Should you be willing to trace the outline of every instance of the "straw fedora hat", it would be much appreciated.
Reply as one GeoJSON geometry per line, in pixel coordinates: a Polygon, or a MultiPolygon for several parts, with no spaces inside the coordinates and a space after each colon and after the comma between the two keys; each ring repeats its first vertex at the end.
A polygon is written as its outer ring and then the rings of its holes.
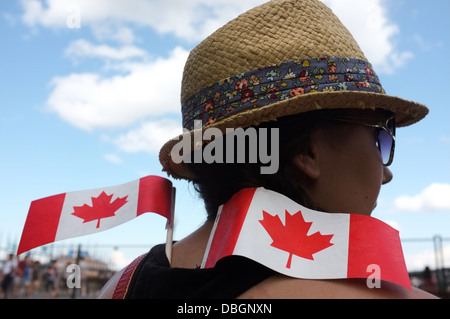
{"type": "MultiPolygon", "coordinates": [[[[185,66],[182,83],[181,98],[184,135],[194,136],[194,123],[201,123],[200,131],[214,126],[224,132],[226,128],[249,127],[281,117],[322,109],[344,108],[365,109],[384,109],[395,113],[397,126],[407,126],[425,118],[429,108],[422,104],[388,95],[384,92],[376,74],[353,37],[331,10],[318,0],[273,0],[244,13],[217,30],[191,51],[185,66]]],[[[173,162],[170,154],[173,146],[181,140],[183,134],[166,143],[160,150],[159,158],[164,171],[175,178],[194,179],[187,165],[173,162]]]]}

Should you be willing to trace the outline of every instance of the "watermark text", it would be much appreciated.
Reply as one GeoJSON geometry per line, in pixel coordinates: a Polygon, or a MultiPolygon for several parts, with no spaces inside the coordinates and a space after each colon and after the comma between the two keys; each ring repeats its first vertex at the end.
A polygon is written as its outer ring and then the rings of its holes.
{"type": "Polygon", "coordinates": [[[66,271],[66,272],[70,273],[68,276],[66,281],[67,287],[71,289],[76,288],[81,288],[81,270],[79,265],[75,264],[71,264],[67,266],[66,271]]]}
{"type": "Polygon", "coordinates": [[[67,7],[67,11],[68,15],[66,19],[66,24],[67,28],[72,29],[80,29],[81,27],[81,11],[80,6],[76,5],[71,5],[67,7]]]}
{"type": "MultiPolygon", "coordinates": [[[[260,174],[273,174],[277,172],[279,167],[279,128],[273,128],[261,128],[249,127],[245,129],[241,128],[226,128],[225,136],[220,129],[212,127],[202,131],[202,121],[195,119],[193,138],[188,134],[184,134],[181,140],[172,147],[171,154],[171,158],[176,164],[185,163],[200,163],[204,162],[209,164],[214,163],[258,163],[265,164],[260,167],[260,174]]],[[[188,133],[188,129],[183,132],[188,133]]]]}
{"type": "Polygon", "coordinates": [[[366,282],[367,287],[372,289],[373,288],[381,288],[381,270],[379,265],[375,264],[369,264],[366,270],[370,274],[367,279],[366,282]]]}

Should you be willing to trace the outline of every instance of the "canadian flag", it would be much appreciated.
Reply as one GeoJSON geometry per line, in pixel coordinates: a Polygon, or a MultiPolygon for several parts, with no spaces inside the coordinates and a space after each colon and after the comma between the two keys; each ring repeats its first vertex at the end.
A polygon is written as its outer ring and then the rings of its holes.
{"type": "Polygon", "coordinates": [[[310,279],[367,278],[372,275],[374,269],[379,269],[379,279],[389,281],[411,289],[398,231],[378,219],[368,216],[353,214],[326,213],[312,210],[302,206],[281,194],[262,188],[246,188],[237,193],[226,203],[220,207],[202,264],[202,268],[211,268],[223,257],[234,255],[244,256],[256,261],[278,272],[292,277],[310,279]]]}
{"type": "Polygon", "coordinates": [[[96,189],[68,192],[36,200],[31,203],[18,248],[18,255],[39,246],[60,240],[94,233],[109,229],[139,216],[144,213],[149,212],[160,214],[168,219],[168,225],[172,222],[174,189],[170,180],[157,176],[148,176],[122,185],[96,189]]]}

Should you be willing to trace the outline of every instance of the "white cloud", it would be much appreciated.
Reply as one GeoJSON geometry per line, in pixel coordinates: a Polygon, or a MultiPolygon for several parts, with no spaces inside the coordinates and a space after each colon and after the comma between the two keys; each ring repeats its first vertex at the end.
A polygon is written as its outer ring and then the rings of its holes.
{"type": "Polygon", "coordinates": [[[182,133],[181,122],[169,119],[164,119],[157,121],[149,121],[142,124],[139,128],[133,129],[126,133],[118,136],[119,137],[113,139],[113,143],[118,146],[119,149],[126,152],[144,152],[157,153],[165,142],[166,142],[171,138],[175,137],[182,133]]]}
{"type": "Polygon", "coordinates": [[[79,9],[81,23],[81,27],[89,26],[94,27],[107,24],[111,26],[115,24],[130,23],[150,27],[162,34],[171,33],[180,38],[190,41],[199,41],[225,23],[239,14],[255,6],[266,2],[266,0],[250,0],[234,2],[227,0],[154,0],[150,1],[146,0],[79,0],[75,1],[71,0],[21,0],[24,11],[22,21],[30,26],[40,25],[45,27],[58,28],[67,27],[67,20],[72,13],[74,6],[79,9]]]}
{"type": "Polygon", "coordinates": [[[74,41],[69,45],[65,51],[65,55],[72,58],[82,57],[105,58],[105,59],[122,60],[134,58],[143,58],[147,56],[147,52],[133,45],[125,45],[119,48],[112,47],[107,45],[95,45],[83,39],[78,40],[74,41]]]}
{"type": "MultiPolygon", "coordinates": [[[[232,2],[225,0],[191,0],[187,1],[177,0],[155,0],[151,1],[141,0],[98,0],[94,1],[88,0],[44,0],[22,0],[22,6],[24,10],[22,21],[30,26],[40,25],[51,28],[67,28],[67,20],[75,5],[79,8],[81,23],[81,28],[90,27],[95,35],[102,39],[113,38],[120,42],[130,44],[134,39],[133,30],[125,25],[129,23],[151,28],[162,34],[172,34],[181,39],[193,42],[200,41],[219,27],[239,14],[255,6],[267,2],[263,0],[251,0],[232,2]]],[[[413,57],[413,53],[397,48],[394,41],[396,36],[400,33],[399,26],[389,19],[384,0],[321,0],[331,8],[353,35],[378,73],[392,73],[403,66],[413,57]]]]}
{"type": "Polygon", "coordinates": [[[398,25],[389,20],[383,0],[367,0],[363,1],[357,0],[321,0],[328,5],[350,31],[358,43],[368,59],[373,65],[375,69],[378,73],[392,73],[396,70],[404,65],[413,57],[413,53],[401,50],[395,46],[394,37],[400,33],[398,25]]]}
{"type": "Polygon", "coordinates": [[[92,26],[92,31],[97,40],[103,41],[108,40],[113,40],[123,44],[130,44],[134,43],[137,39],[132,28],[124,25],[117,25],[105,22],[101,24],[96,24],[92,26]]]}
{"type": "MultiPolygon", "coordinates": [[[[50,83],[51,92],[46,102],[47,108],[69,123],[83,130],[129,128],[128,132],[110,140],[123,151],[130,152],[156,150],[163,140],[176,135],[173,124],[162,127],[160,120],[165,116],[173,114],[179,116],[180,108],[179,100],[182,74],[188,52],[180,47],[175,48],[168,57],[150,58],[152,54],[133,44],[136,40],[135,27],[152,29],[161,34],[171,34],[185,41],[198,42],[231,19],[266,0],[250,0],[235,2],[224,0],[126,0],[21,0],[23,10],[22,21],[30,27],[38,26],[57,29],[68,28],[68,21],[74,13],[79,13],[81,28],[88,28],[98,41],[115,40],[117,45],[96,44],[83,39],[71,42],[65,51],[65,56],[74,60],[93,58],[106,60],[103,70],[116,71],[107,75],[96,72],[74,73],[62,76],[55,76],[50,83]]],[[[413,54],[395,47],[393,40],[399,32],[398,26],[389,20],[382,0],[323,0],[340,18],[353,34],[378,72],[392,72],[401,67],[413,54]]]]}
{"type": "MultiPolygon", "coordinates": [[[[160,58],[146,62],[127,63],[120,65],[129,72],[125,75],[116,75],[108,77],[104,77],[96,73],[76,73],[66,76],[54,77],[51,81],[52,91],[47,100],[47,108],[55,112],[62,118],[78,128],[89,131],[98,128],[113,128],[124,127],[150,116],[175,113],[179,115],[180,107],[179,97],[181,84],[182,71],[189,52],[177,46],[167,58],[160,58]]],[[[90,53],[97,52],[94,47],[90,53]]]]}
{"type": "Polygon", "coordinates": [[[433,183],[427,187],[422,191],[419,194],[411,196],[407,195],[400,196],[396,198],[394,204],[396,209],[401,211],[422,212],[435,211],[450,210],[450,184],[437,183],[433,183]]]}

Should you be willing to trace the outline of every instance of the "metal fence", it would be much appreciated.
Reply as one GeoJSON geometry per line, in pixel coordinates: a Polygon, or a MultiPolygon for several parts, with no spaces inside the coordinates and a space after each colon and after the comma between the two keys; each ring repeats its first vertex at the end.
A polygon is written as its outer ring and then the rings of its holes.
{"type": "MultiPolygon", "coordinates": [[[[9,297],[22,298],[94,298],[103,286],[114,273],[129,263],[136,257],[148,251],[152,246],[119,244],[115,245],[65,244],[60,243],[48,245],[32,250],[29,256],[29,261],[37,267],[33,276],[31,273],[28,281],[18,276],[19,280],[15,280],[14,288],[9,297]],[[72,264],[80,265],[81,289],[68,289],[67,283],[74,274],[66,267],[72,264]],[[47,283],[47,270],[54,259],[58,275],[58,281],[52,286],[47,283]]],[[[450,297],[450,238],[444,238],[439,235],[432,238],[408,238],[402,239],[403,250],[408,271],[413,285],[445,298],[450,297]]],[[[0,270],[2,269],[9,253],[16,251],[16,245],[7,245],[0,243],[0,270]]],[[[20,261],[25,257],[20,256],[20,261]]]]}
{"type": "Polygon", "coordinates": [[[450,238],[445,238],[437,235],[431,238],[414,238],[402,239],[402,246],[408,271],[413,285],[422,288],[447,299],[450,295],[450,238]]]}

